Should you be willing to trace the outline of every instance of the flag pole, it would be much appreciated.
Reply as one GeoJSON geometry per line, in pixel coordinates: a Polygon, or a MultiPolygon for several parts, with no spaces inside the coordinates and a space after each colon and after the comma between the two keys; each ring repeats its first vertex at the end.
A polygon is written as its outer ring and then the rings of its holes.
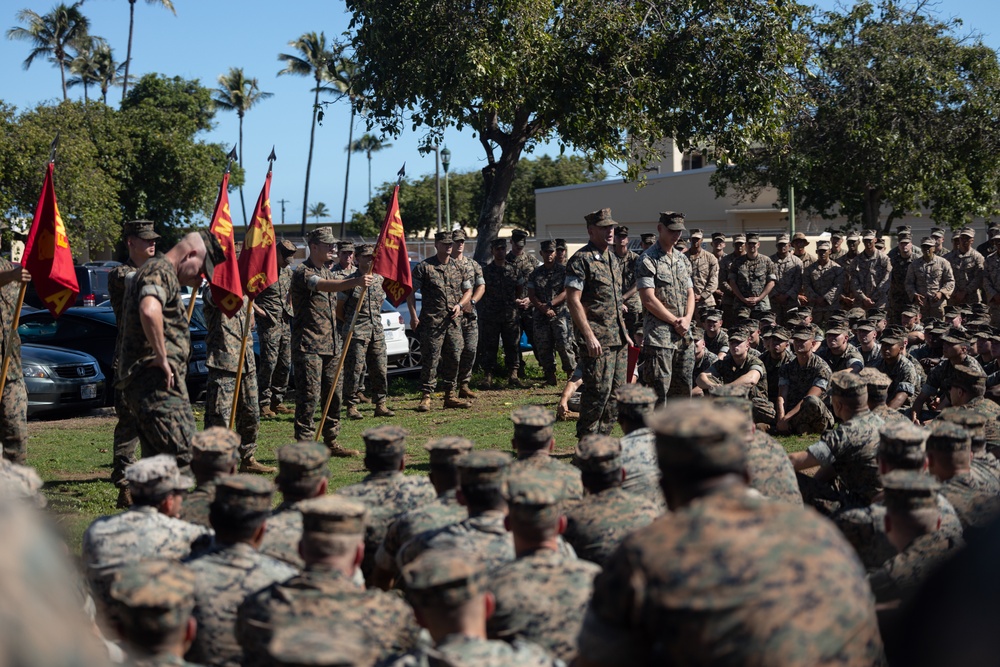
{"type": "MultiPolygon", "coordinates": [[[[356,302],[349,326],[346,331],[340,356],[331,387],[326,398],[317,430],[316,442],[323,442],[322,432],[346,359],[346,355],[353,336],[353,331],[363,302],[360,296],[356,302]]],[[[389,220],[387,220],[392,207],[388,210],[373,253],[372,261],[365,275],[371,275],[375,265],[375,258],[384,238],[384,232],[389,220]]],[[[405,163],[398,173],[397,189],[405,174],[405,163]]],[[[368,291],[364,288],[363,293],[368,291]]]]}
{"type": "MultiPolygon", "coordinates": [[[[13,337],[17,335],[17,331],[19,324],[19,318],[26,294],[27,282],[20,282],[19,292],[14,311],[12,324],[9,330],[11,340],[8,340],[3,354],[2,369],[0,369],[0,397],[2,397],[5,386],[11,358],[13,337]]],[[[59,141],[59,133],[58,131],[50,145],[50,156],[47,164],[54,164],[56,156],[56,151],[59,141]]],[[[23,271],[23,262],[24,258],[22,256],[21,266],[23,271]]]]}
{"type": "MultiPolygon", "coordinates": [[[[197,291],[200,291],[203,285],[196,291],[192,289],[191,299],[188,305],[187,314],[187,321],[190,323],[192,319],[195,308],[197,291]]],[[[230,173],[232,162],[238,158],[235,144],[233,148],[227,156],[227,166],[224,172],[224,175],[230,173]]]]}
{"type": "MultiPolygon", "coordinates": [[[[250,325],[253,311],[252,306],[253,297],[250,297],[243,307],[246,309],[240,351],[239,353],[235,386],[228,427],[230,431],[234,430],[236,416],[236,412],[241,388],[241,384],[244,368],[244,362],[250,330],[250,325]]],[[[268,159],[269,164],[268,171],[268,175],[272,173],[273,161],[277,158],[273,147],[268,159]]]]}

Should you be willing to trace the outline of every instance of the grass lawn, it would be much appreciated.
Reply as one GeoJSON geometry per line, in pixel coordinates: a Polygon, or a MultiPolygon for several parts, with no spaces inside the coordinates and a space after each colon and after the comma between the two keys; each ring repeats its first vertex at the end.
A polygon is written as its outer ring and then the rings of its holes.
{"type": "MultiPolygon", "coordinates": [[[[78,552],[83,531],[95,517],[115,512],[117,490],[110,482],[112,463],[112,435],[116,420],[112,408],[73,418],[29,422],[28,463],[36,468],[45,482],[44,491],[49,501],[49,506],[74,551],[78,552]]],[[[471,410],[442,410],[440,393],[434,397],[434,411],[427,413],[414,412],[420,397],[414,377],[391,379],[389,405],[397,412],[394,418],[373,418],[373,405],[361,405],[360,410],[367,418],[358,421],[342,420],[340,440],[344,446],[363,450],[362,431],[387,421],[408,429],[407,471],[412,474],[427,474],[429,459],[422,445],[432,438],[450,435],[460,435],[471,439],[478,448],[510,449],[511,427],[509,413],[520,404],[540,404],[555,410],[561,387],[541,387],[541,373],[529,354],[528,376],[537,386],[531,389],[481,391],[471,410]]],[[[263,464],[276,465],[276,449],[293,441],[293,420],[290,414],[261,422],[256,457],[263,464]]],[[[358,482],[365,475],[361,457],[350,459],[331,459],[331,489],[358,482]]],[[[570,459],[575,443],[575,422],[557,422],[555,426],[556,455],[570,459]]],[[[813,442],[812,438],[791,437],[780,439],[788,451],[801,450],[813,442]]],[[[203,405],[195,404],[195,415],[200,425],[203,418],[203,405]]],[[[622,435],[616,426],[614,435],[622,435]]]]}

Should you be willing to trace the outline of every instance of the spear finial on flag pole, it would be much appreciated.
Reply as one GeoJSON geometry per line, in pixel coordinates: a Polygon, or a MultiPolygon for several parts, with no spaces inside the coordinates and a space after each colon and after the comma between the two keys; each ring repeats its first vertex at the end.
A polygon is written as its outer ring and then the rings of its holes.
{"type": "Polygon", "coordinates": [[[397,173],[397,185],[401,184],[402,179],[405,177],[405,162],[404,162],[401,168],[397,173]]]}
{"type": "Polygon", "coordinates": [[[268,172],[270,172],[273,166],[273,162],[276,160],[276,156],[274,146],[272,146],[272,149],[268,157],[269,165],[268,172]]]}
{"type": "Polygon", "coordinates": [[[238,159],[237,149],[235,144],[233,148],[227,155],[228,160],[225,172],[227,174],[231,173],[230,172],[232,163],[238,159]]]}
{"type": "Polygon", "coordinates": [[[56,156],[56,152],[60,137],[60,133],[57,131],[56,135],[50,145],[49,163],[54,163],[56,156]]]}

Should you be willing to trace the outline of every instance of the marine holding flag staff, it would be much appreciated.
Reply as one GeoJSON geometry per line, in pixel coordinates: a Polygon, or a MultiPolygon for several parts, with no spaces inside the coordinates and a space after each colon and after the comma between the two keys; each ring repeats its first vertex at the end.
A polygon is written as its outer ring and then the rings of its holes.
{"type": "Polygon", "coordinates": [[[181,297],[181,284],[197,289],[201,284],[203,274],[211,280],[215,265],[225,260],[224,252],[214,235],[206,231],[189,233],[165,254],[158,253],[138,269],[126,289],[121,326],[123,333],[118,353],[119,365],[118,389],[122,391],[127,408],[136,417],[143,458],[157,454],[175,455],[180,469],[188,467],[191,459],[190,438],[197,430],[186,386],[186,374],[190,348],[190,334],[185,305],[181,297]]]}
{"type": "Polygon", "coordinates": [[[27,422],[27,397],[21,364],[20,341],[14,322],[17,306],[20,285],[30,282],[31,278],[29,271],[0,257],[0,349],[9,359],[6,377],[0,401],[0,439],[3,449],[3,458],[10,461],[23,464],[26,456],[27,422]]]}

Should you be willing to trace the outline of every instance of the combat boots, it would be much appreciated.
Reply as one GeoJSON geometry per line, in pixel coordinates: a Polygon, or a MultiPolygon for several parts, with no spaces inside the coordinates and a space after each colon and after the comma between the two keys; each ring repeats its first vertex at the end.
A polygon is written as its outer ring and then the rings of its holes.
{"type": "Polygon", "coordinates": [[[251,456],[241,461],[239,472],[244,473],[266,474],[276,472],[277,468],[264,465],[256,461],[255,456],[251,456]]]}
{"type": "Polygon", "coordinates": [[[272,407],[272,411],[276,414],[294,414],[295,410],[291,408],[289,408],[282,404],[278,404],[272,407]]]}
{"type": "Polygon", "coordinates": [[[267,419],[276,417],[276,414],[270,408],[265,406],[265,407],[260,408],[260,419],[267,419]]]}
{"type": "Polygon", "coordinates": [[[395,416],[395,412],[387,407],[386,403],[383,401],[376,404],[374,415],[377,417],[391,417],[395,416]]]}
{"type": "Polygon", "coordinates": [[[369,404],[373,401],[368,397],[361,391],[357,391],[355,395],[357,399],[360,403],[369,404]]]}
{"type": "Polygon", "coordinates": [[[485,373],[484,376],[481,387],[486,390],[493,389],[493,377],[491,373],[485,373]]]}
{"type": "Polygon", "coordinates": [[[361,453],[357,450],[344,448],[337,442],[336,437],[332,439],[326,439],[325,444],[331,457],[336,458],[346,458],[357,457],[361,453]]]}
{"type": "Polygon", "coordinates": [[[431,409],[431,396],[429,392],[424,392],[421,400],[418,405],[415,409],[418,412],[429,412],[431,409]]]}
{"type": "Polygon", "coordinates": [[[117,499],[116,506],[119,509],[127,509],[131,507],[132,503],[132,498],[131,493],[128,487],[123,486],[119,488],[119,494],[117,499]]]}
{"type": "Polygon", "coordinates": [[[444,407],[447,408],[466,409],[471,408],[471,404],[456,397],[452,391],[446,391],[444,395],[444,407]]]}
{"type": "Polygon", "coordinates": [[[459,393],[459,397],[465,399],[475,399],[477,396],[470,388],[468,383],[463,383],[460,388],[459,393]]]}
{"type": "Polygon", "coordinates": [[[508,387],[523,387],[522,381],[520,380],[516,371],[511,373],[507,379],[508,387]]]}
{"type": "Polygon", "coordinates": [[[546,373],[545,380],[545,384],[548,386],[555,386],[558,384],[558,380],[555,371],[550,371],[546,373]]]}
{"type": "Polygon", "coordinates": [[[365,419],[363,415],[357,408],[357,407],[352,405],[348,408],[347,413],[347,417],[354,420],[358,420],[365,419]]]}

